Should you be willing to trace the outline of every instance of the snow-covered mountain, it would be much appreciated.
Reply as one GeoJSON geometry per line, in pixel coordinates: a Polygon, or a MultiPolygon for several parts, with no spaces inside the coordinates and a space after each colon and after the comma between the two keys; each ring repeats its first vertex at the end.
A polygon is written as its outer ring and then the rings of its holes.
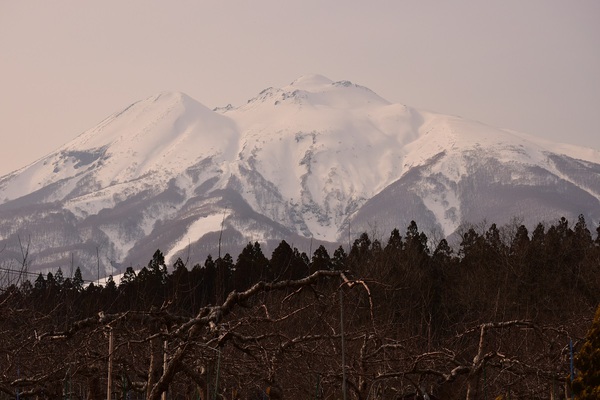
{"type": "Polygon", "coordinates": [[[334,82],[320,75],[306,75],[280,89],[268,88],[242,106],[211,110],[182,93],[162,93],[136,103],[111,116],[55,152],[22,169],[0,178],[0,248],[7,246],[0,256],[8,260],[20,259],[19,239],[31,238],[32,268],[65,268],[75,263],[94,277],[99,263],[104,273],[117,273],[127,266],[144,265],[158,247],[172,260],[177,256],[201,263],[209,252],[216,257],[219,247],[235,256],[248,241],[260,241],[266,248],[284,239],[305,251],[319,243],[344,243],[364,231],[386,237],[393,228],[403,229],[414,219],[422,230],[448,237],[463,224],[487,221],[502,224],[519,217],[528,225],[564,216],[573,221],[581,213],[594,225],[600,220],[600,151],[553,143],[519,133],[495,128],[461,118],[421,111],[389,102],[368,89],[345,81],[334,82]]]}

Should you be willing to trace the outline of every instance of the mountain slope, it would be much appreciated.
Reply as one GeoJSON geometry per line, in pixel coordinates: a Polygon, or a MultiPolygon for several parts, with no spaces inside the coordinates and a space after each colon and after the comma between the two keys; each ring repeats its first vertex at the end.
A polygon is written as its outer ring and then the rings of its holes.
{"type": "Polygon", "coordinates": [[[100,264],[103,273],[119,273],[125,266],[141,264],[158,247],[171,259],[179,255],[200,263],[208,254],[229,251],[234,255],[250,240],[263,242],[266,252],[283,238],[307,251],[319,243],[330,243],[330,248],[365,230],[382,236],[415,220],[424,231],[449,236],[466,223],[478,223],[484,220],[504,224],[516,216],[529,225],[563,216],[573,220],[581,213],[593,224],[600,220],[600,155],[597,151],[552,143],[515,132],[492,128],[480,123],[391,104],[368,89],[346,81],[334,82],[320,75],[306,75],[280,89],[268,88],[240,107],[211,110],[182,93],[163,93],[136,103],[115,114],[51,154],[22,169],[0,179],[0,246],[6,245],[5,258],[19,259],[18,238],[31,236],[34,258],[32,265],[41,268],[66,267],[73,260],[92,276],[99,274],[93,267],[100,264]]]}

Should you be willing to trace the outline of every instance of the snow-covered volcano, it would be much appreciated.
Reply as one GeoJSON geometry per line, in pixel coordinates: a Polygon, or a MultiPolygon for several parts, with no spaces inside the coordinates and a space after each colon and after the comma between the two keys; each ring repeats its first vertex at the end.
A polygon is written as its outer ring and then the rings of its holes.
{"type": "Polygon", "coordinates": [[[402,230],[414,219],[423,231],[449,236],[465,223],[494,222],[501,224],[520,217],[527,225],[564,216],[572,220],[582,213],[591,224],[600,220],[600,152],[588,149],[551,143],[520,133],[502,130],[456,117],[420,111],[387,101],[368,89],[345,81],[334,82],[320,75],[306,75],[280,89],[268,88],[242,106],[211,110],[182,93],[163,93],[136,103],[111,116],[55,152],[18,171],[0,178],[0,242],[6,257],[19,258],[18,238],[31,237],[33,267],[46,268],[66,267],[73,260],[91,275],[99,261],[106,273],[116,273],[124,266],[143,264],[158,247],[170,258],[180,255],[200,263],[209,252],[216,256],[218,245],[235,255],[249,240],[274,245],[284,238],[308,253],[310,241],[343,242],[363,231],[386,237],[395,226],[402,230]]]}

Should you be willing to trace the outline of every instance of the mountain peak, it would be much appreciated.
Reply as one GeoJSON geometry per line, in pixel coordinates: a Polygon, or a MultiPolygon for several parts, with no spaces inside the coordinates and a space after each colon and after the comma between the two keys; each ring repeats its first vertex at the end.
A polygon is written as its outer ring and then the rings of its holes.
{"type": "Polygon", "coordinates": [[[178,91],[163,91],[150,97],[156,98],[154,99],[157,100],[161,98],[166,98],[175,100],[184,101],[187,99],[191,99],[191,97],[186,94],[186,93],[178,91]]]}
{"type": "Polygon", "coordinates": [[[156,103],[161,107],[167,106],[176,106],[181,105],[185,109],[202,109],[206,111],[210,111],[207,107],[185,93],[177,91],[163,91],[148,98],[142,101],[149,104],[156,103]]]}
{"type": "Polygon", "coordinates": [[[307,74],[303,75],[295,80],[289,85],[297,89],[309,91],[314,91],[320,89],[333,83],[333,81],[326,77],[322,75],[318,74],[307,74]]]}

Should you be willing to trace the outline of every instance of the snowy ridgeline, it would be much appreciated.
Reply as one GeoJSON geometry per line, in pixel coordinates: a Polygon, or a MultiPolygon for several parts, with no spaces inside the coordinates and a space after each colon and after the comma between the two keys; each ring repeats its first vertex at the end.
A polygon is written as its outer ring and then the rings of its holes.
{"type": "Polygon", "coordinates": [[[17,237],[31,235],[39,268],[65,265],[73,253],[84,263],[97,264],[96,248],[101,248],[100,264],[108,274],[115,265],[138,265],[160,247],[171,261],[184,251],[200,260],[216,250],[219,235],[223,246],[235,254],[249,241],[274,242],[284,239],[303,245],[313,240],[334,245],[366,231],[384,236],[395,228],[403,229],[413,220],[434,237],[449,237],[466,224],[486,221],[504,224],[516,219],[527,225],[565,217],[574,222],[580,213],[595,225],[600,219],[600,154],[593,150],[549,142],[524,134],[495,128],[461,118],[420,111],[384,100],[369,89],[344,81],[335,82],[318,75],[306,75],[282,88],[268,88],[242,106],[211,110],[182,93],[162,93],[136,103],[111,116],[51,154],[22,169],[0,179],[0,243],[8,258],[18,254],[17,237]]]}

